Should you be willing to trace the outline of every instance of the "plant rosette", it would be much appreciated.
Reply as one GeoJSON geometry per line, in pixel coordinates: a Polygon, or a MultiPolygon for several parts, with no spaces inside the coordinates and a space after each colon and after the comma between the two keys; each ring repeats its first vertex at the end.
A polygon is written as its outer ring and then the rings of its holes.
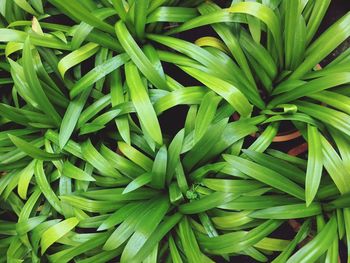
{"type": "Polygon", "coordinates": [[[319,35],[315,35],[332,0],[218,1],[190,0],[87,0],[81,1],[53,0],[1,1],[0,8],[0,90],[0,262],[194,262],[338,262],[344,251],[350,252],[350,88],[350,49],[345,49],[336,59],[320,68],[313,68],[350,37],[350,13],[346,14],[319,35]]]}

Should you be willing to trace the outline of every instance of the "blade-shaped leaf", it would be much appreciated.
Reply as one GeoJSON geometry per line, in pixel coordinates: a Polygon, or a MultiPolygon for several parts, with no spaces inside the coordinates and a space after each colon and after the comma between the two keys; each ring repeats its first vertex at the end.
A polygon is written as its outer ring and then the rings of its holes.
{"type": "Polygon", "coordinates": [[[286,263],[292,263],[311,262],[317,260],[329,247],[332,244],[333,240],[337,233],[337,223],[335,217],[332,217],[328,223],[316,237],[288,259],[286,263]]]}
{"type": "Polygon", "coordinates": [[[154,141],[160,145],[162,144],[162,136],[160,126],[156,114],[148,96],[146,89],[139,74],[137,67],[133,63],[129,63],[125,65],[126,78],[130,92],[131,99],[134,105],[140,121],[145,128],[147,133],[151,136],[154,141]]]}
{"type": "Polygon", "coordinates": [[[42,255],[51,245],[57,241],[75,227],[79,222],[79,221],[76,217],[72,217],[65,220],[51,227],[44,232],[41,239],[41,247],[42,247],[41,251],[42,255]]]}
{"type": "Polygon", "coordinates": [[[290,194],[304,201],[304,193],[303,189],[282,175],[272,170],[242,158],[230,155],[224,155],[225,160],[227,161],[237,169],[241,171],[251,177],[273,187],[282,191],[290,194]]]}
{"type": "Polygon", "coordinates": [[[308,143],[309,147],[308,156],[308,162],[305,183],[305,195],[307,207],[311,203],[315,196],[317,192],[321,179],[323,166],[323,162],[322,147],[321,138],[318,131],[316,127],[308,125],[308,143]]]}
{"type": "Polygon", "coordinates": [[[47,152],[38,148],[31,143],[28,142],[14,135],[8,134],[9,137],[13,143],[17,147],[22,151],[33,158],[43,160],[55,160],[60,159],[64,156],[62,154],[50,153],[47,152]]]}

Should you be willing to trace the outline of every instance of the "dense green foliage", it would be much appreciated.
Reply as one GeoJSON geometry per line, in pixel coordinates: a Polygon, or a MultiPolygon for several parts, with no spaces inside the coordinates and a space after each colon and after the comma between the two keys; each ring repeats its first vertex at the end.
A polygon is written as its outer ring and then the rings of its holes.
{"type": "Polygon", "coordinates": [[[350,175],[350,48],[322,69],[316,70],[317,65],[350,36],[350,12],[344,16],[318,37],[315,36],[331,0],[258,0],[254,1],[154,0],[0,0],[0,262],[117,262],[217,262],[221,261],[244,262],[250,257],[258,262],[338,262],[340,247],[350,248],[350,175]],[[308,144],[308,152],[297,157],[290,155],[278,142],[288,126],[308,144]],[[177,105],[184,105],[188,111],[182,129],[166,134],[160,115],[171,109],[175,112],[173,122],[181,121],[176,115],[177,105]],[[289,228],[288,222],[297,224],[292,235],[275,235],[289,228]],[[191,30],[195,30],[199,37],[190,42],[191,30]]]}

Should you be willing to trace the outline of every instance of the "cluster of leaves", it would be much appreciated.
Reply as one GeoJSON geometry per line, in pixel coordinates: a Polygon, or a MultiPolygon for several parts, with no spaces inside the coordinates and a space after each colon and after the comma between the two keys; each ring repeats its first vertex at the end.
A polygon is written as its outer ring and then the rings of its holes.
{"type": "Polygon", "coordinates": [[[226,9],[214,3],[200,0],[1,0],[0,5],[0,128],[0,262],[107,262],[114,259],[123,262],[210,262],[233,259],[240,254],[261,262],[338,262],[339,246],[349,247],[350,237],[350,85],[350,48],[321,70],[313,70],[315,66],[350,36],[350,14],[345,15],[315,40],[315,35],[331,0],[301,0],[225,1],[226,9]],[[295,157],[277,149],[273,142],[280,130],[287,125],[297,130],[309,146],[307,156],[295,157]],[[186,105],[188,110],[184,126],[173,134],[164,134],[159,115],[179,105],[186,105]],[[214,34],[201,36],[193,42],[183,39],[183,32],[204,26],[213,29],[214,34]],[[276,237],[276,231],[287,228],[289,219],[296,219],[301,226],[289,240],[276,237]],[[198,85],[186,86],[183,76],[198,85]]]}

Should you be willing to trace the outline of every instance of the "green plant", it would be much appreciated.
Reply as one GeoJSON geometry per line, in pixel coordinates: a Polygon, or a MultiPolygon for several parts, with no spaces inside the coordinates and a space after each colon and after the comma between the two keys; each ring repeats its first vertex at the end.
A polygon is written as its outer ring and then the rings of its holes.
{"type": "Polygon", "coordinates": [[[350,248],[350,154],[350,88],[350,48],[319,71],[313,68],[350,36],[350,13],[345,15],[317,38],[316,33],[331,0],[300,0],[226,1],[228,8],[222,8],[213,2],[198,0],[70,0],[5,0],[0,2],[0,82],[1,88],[0,125],[0,262],[109,262],[217,262],[223,259],[235,261],[240,254],[261,262],[338,262],[339,246],[350,248]],[[288,125],[297,131],[288,137],[301,135],[308,145],[308,153],[299,157],[289,155],[276,141],[283,140],[278,132],[288,125]],[[184,128],[167,135],[158,116],[179,105],[188,105],[184,128]],[[183,32],[204,26],[216,32],[207,36],[208,29],[194,43],[183,39],[183,32]],[[274,235],[275,231],[288,228],[288,223],[297,223],[295,236],[279,238],[274,235]],[[174,70],[178,68],[197,85],[189,86],[174,70]]]}

